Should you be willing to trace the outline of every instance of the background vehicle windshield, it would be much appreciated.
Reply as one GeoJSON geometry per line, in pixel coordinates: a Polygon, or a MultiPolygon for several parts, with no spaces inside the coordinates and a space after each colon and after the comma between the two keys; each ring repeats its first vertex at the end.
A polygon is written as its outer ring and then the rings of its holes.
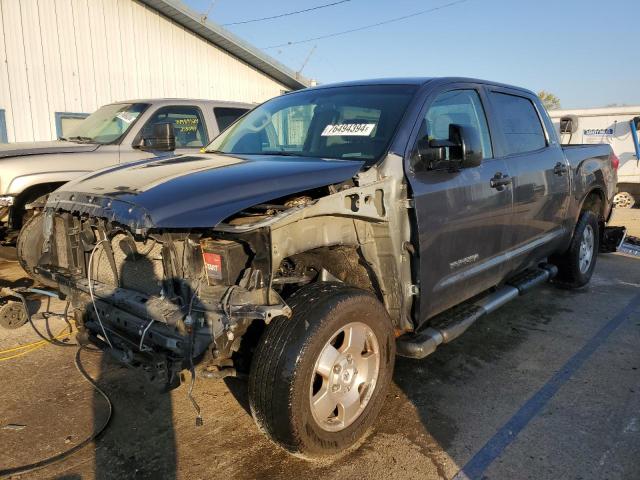
{"type": "Polygon", "coordinates": [[[232,154],[295,155],[327,158],[377,160],[384,154],[399,123],[417,87],[409,85],[374,85],[327,88],[300,92],[277,97],[256,108],[216,138],[209,146],[208,150],[232,154]]]}
{"type": "Polygon", "coordinates": [[[139,116],[148,106],[148,104],[137,103],[135,104],[112,104],[103,106],[89,116],[81,122],[72,130],[66,139],[72,141],[106,144],[115,142],[127,132],[139,116]]]}

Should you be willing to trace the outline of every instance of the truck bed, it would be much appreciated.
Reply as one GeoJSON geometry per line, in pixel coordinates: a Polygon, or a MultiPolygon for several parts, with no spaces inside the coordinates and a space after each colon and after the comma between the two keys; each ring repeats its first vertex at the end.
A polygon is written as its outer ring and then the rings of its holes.
{"type": "Polygon", "coordinates": [[[589,159],[608,160],[611,152],[611,147],[607,144],[563,144],[562,148],[572,168],[576,168],[578,166],[584,161],[589,159]]]}

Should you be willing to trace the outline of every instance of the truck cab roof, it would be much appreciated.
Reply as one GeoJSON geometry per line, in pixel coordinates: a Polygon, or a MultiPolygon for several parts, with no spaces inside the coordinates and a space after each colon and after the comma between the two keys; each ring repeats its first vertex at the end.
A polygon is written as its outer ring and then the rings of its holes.
{"type": "Polygon", "coordinates": [[[254,104],[241,102],[204,99],[182,98],[145,98],[141,99],[131,99],[113,102],[111,103],[112,105],[119,104],[126,104],[145,103],[162,106],[163,105],[188,104],[202,104],[214,106],[236,107],[243,108],[251,108],[257,104],[254,104]]]}
{"type": "Polygon", "coordinates": [[[524,88],[502,83],[474,78],[448,76],[444,77],[396,77],[358,80],[342,82],[328,84],[312,87],[305,90],[352,86],[379,85],[411,85],[422,86],[428,84],[470,83],[474,83],[512,89],[530,93],[532,92],[524,88]]]}

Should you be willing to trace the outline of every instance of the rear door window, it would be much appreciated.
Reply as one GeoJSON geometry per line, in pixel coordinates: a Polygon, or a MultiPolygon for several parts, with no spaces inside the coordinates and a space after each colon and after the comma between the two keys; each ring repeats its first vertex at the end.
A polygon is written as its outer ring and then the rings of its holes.
{"type": "Polygon", "coordinates": [[[220,133],[248,111],[248,109],[227,107],[214,107],[214,115],[216,119],[220,133]]]}
{"type": "Polygon", "coordinates": [[[535,151],[545,147],[547,143],[543,127],[537,112],[531,100],[520,96],[495,92],[491,92],[490,94],[495,113],[505,141],[505,155],[512,155],[535,151]]]}
{"type": "Polygon", "coordinates": [[[201,110],[197,107],[193,106],[169,106],[158,109],[147,122],[142,132],[142,138],[147,137],[152,135],[154,125],[162,123],[172,123],[174,127],[174,131],[176,139],[176,148],[197,148],[202,147],[208,143],[208,138],[201,110]]]}

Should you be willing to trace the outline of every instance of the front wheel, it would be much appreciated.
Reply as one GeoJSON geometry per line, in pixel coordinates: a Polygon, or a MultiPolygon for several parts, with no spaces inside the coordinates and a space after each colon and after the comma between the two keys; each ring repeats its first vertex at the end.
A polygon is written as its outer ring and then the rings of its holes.
{"type": "Polygon", "coordinates": [[[395,341],[391,321],[382,304],[370,293],[336,283],[319,283],[303,288],[290,297],[289,304],[293,310],[292,318],[276,318],[268,325],[260,341],[253,359],[249,382],[249,397],[252,414],[259,427],[275,442],[292,453],[312,457],[337,453],[352,446],[368,432],[381,409],[393,371],[395,352],[395,341]]]}
{"type": "Polygon", "coordinates": [[[51,280],[36,274],[34,267],[37,266],[41,256],[43,247],[45,241],[44,232],[44,214],[36,214],[31,216],[24,224],[18,236],[16,244],[17,257],[21,266],[30,277],[44,285],[53,288],[57,287],[56,283],[51,280]]]}
{"type": "Polygon", "coordinates": [[[590,211],[583,211],[580,215],[569,248],[564,254],[553,257],[551,261],[557,265],[559,270],[557,278],[557,282],[562,286],[570,288],[577,288],[586,285],[590,280],[596,265],[597,255],[599,248],[599,224],[596,215],[590,211]]]}

